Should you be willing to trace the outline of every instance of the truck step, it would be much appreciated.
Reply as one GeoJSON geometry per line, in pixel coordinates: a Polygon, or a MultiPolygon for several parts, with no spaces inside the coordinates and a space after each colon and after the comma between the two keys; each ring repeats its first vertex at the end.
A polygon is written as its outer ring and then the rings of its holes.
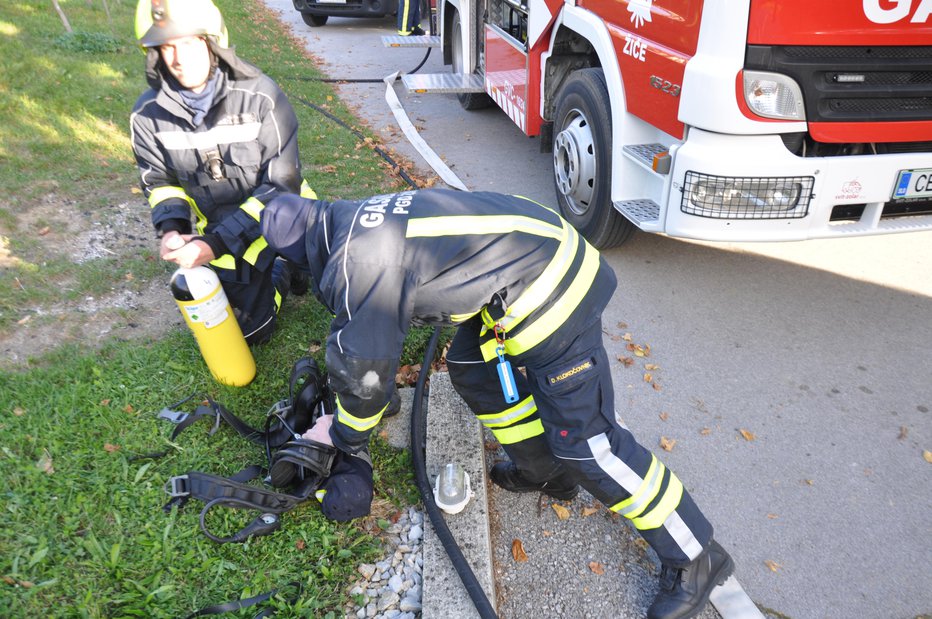
{"type": "Polygon", "coordinates": [[[658,143],[651,143],[649,144],[632,144],[623,146],[623,152],[627,157],[644,166],[650,170],[661,174],[665,174],[669,172],[669,155],[664,156],[665,161],[658,162],[658,167],[654,169],[654,157],[666,152],[670,149],[662,144],[658,143]]]}
{"type": "Polygon", "coordinates": [[[483,77],[477,74],[436,73],[438,74],[406,74],[402,76],[402,81],[409,92],[422,93],[478,93],[485,92],[483,77]]]}
{"type": "Polygon", "coordinates": [[[440,36],[425,35],[421,36],[383,35],[382,40],[384,47],[430,48],[439,48],[441,43],[440,36]]]}
{"type": "Polygon", "coordinates": [[[635,200],[625,200],[612,203],[618,211],[641,228],[655,230],[659,224],[660,207],[653,200],[647,199],[639,199],[635,200]]]}

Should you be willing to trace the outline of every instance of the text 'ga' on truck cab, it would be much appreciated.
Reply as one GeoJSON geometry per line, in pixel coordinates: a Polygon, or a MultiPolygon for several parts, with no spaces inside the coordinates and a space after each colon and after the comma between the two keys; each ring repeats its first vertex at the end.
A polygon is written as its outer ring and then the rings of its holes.
{"type": "Polygon", "coordinates": [[[555,185],[561,211],[595,246],[606,247],[622,243],[635,228],[686,238],[729,241],[780,241],[932,230],[932,0],[438,0],[444,60],[455,72],[480,84],[479,92],[460,92],[461,103],[469,109],[494,100],[528,136],[542,136],[542,146],[552,147],[555,185]]]}

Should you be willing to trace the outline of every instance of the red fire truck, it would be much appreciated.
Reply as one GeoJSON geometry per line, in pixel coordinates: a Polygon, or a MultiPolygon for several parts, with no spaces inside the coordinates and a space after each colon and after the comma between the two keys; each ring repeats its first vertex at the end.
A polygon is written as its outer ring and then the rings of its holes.
{"type": "Polygon", "coordinates": [[[695,239],[738,241],[781,241],[932,230],[932,0],[438,0],[440,44],[451,74],[403,76],[409,90],[455,92],[467,110],[495,102],[527,136],[540,136],[543,148],[552,149],[554,182],[561,213],[598,248],[620,244],[636,229],[695,239]]]}

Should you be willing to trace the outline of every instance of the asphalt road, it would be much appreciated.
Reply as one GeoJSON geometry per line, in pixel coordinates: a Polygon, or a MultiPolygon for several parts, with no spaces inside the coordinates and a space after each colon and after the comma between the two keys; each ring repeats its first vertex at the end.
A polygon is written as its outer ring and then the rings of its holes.
{"type": "MultiPolygon", "coordinates": [[[[909,618],[932,613],[932,466],[922,455],[932,444],[932,232],[867,238],[771,244],[695,243],[638,232],[626,245],[605,254],[619,277],[619,288],[603,319],[610,358],[629,356],[623,336],[650,347],[650,357],[614,367],[617,409],[642,443],[655,451],[679,475],[716,527],[716,537],[735,557],[738,577],[751,597],[772,616],[794,618],[909,618]],[[644,380],[647,362],[659,367],[650,371],[659,390],[644,380]],[[661,436],[676,442],[668,453],[659,447],[661,436]]],[[[638,616],[651,597],[650,557],[631,557],[638,549],[626,527],[612,523],[617,535],[596,529],[577,500],[569,522],[550,518],[546,509],[538,515],[524,497],[513,510],[537,519],[521,533],[531,551],[546,545],[549,563],[564,562],[577,577],[570,588],[540,577],[541,590],[556,589],[535,608],[534,596],[518,599],[515,574],[501,574],[503,585],[516,599],[505,599],[502,616],[599,616],[584,601],[603,594],[627,610],[604,616],[638,616]],[[608,566],[599,587],[616,574],[623,590],[604,594],[593,585],[589,561],[608,566]],[[576,518],[593,532],[589,545],[561,529],[576,518]],[[615,549],[606,556],[599,547],[615,549]]],[[[540,153],[537,140],[527,138],[497,109],[465,113],[451,95],[407,96],[398,85],[403,104],[422,135],[471,189],[504,191],[554,204],[549,155],[540,153]]],[[[377,78],[418,65],[425,50],[382,48],[380,35],[394,33],[394,19],[332,19],[324,28],[308,28],[287,0],[265,0],[295,29],[331,77],[377,78]]],[[[386,141],[419,164],[423,163],[400,134],[384,100],[384,85],[345,84],[338,91],[386,141]]],[[[445,71],[436,49],[421,72],[445,71]]]]}

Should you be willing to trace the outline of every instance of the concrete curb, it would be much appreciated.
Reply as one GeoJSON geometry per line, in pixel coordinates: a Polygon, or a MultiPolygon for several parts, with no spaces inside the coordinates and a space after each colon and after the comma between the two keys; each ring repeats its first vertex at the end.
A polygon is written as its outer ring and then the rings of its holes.
{"type": "MultiPolygon", "coordinates": [[[[426,462],[428,478],[433,482],[444,464],[454,462],[461,464],[469,475],[474,496],[460,514],[444,514],[446,522],[492,605],[496,607],[496,594],[493,577],[486,467],[481,425],[453,388],[447,373],[435,373],[431,375],[427,408],[428,412],[426,462]]],[[[423,550],[423,566],[422,619],[471,619],[479,616],[472,602],[429,520],[425,518],[423,550]]],[[[401,412],[383,423],[383,436],[391,446],[402,448],[410,448],[410,421],[414,389],[400,389],[402,401],[401,412]]]]}

